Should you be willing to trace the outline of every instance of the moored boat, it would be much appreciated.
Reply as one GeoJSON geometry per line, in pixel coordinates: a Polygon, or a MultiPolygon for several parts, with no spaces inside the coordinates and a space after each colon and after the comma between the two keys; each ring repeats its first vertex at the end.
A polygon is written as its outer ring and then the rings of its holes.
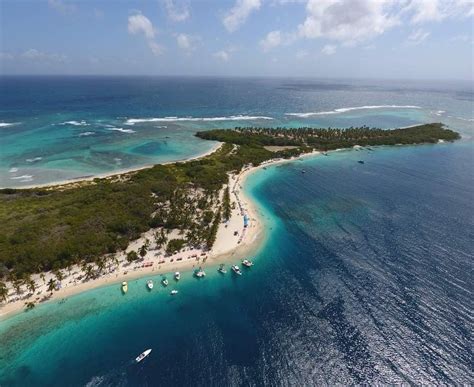
{"type": "Polygon", "coordinates": [[[180,272],[175,272],[174,277],[176,281],[179,281],[180,279],[180,272]]]}
{"type": "Polygon", "coordinates": [[[142,353],[135,359],[136,363],[138,363],[140,362],[145,358],[151,353],[152,349],[148,349],[146,350],[142,353]]]}
{"type": "Polygon", "coordinates": [[[164,287],[165,285],[165,287],[168,286],[169,282],[166,277],[163,277],[162,281],[161,281],[164,287]]]}
{"type": "Polygon", "coordinates": [[[234,273],[238,275],[242,275],[242,273],[240,269],[237,265],[232,265],[232,267],[231,268],[234,273]]]}
{"type": "Polygon", "coordinates": [[[148,280],[147,283],[147,288],[150,290],[152,290],[154,285],[152,280],[148,280]]]}
{"type": "Polygon", "coordinates": [[[249,267],[253,266],[253,262],[247,259],[244,259],[242,262],[242,263],[244,266],[249,267]]]}
{"type": "Polygon", "coordinates": [[[219,267],[218,271],[222,274],[225,274],[227,271],[224,266],[224,264],[221,264],[219,267]]]}
{"type": "Polygon", "coordinates": [[[201,278],[206,276],[206,274],[202,268],[200,267],[199,269],[194,272],[194,274],[197,278],[201,278]]]}
{"type": "Polygon", "coordinates": [[[169,293],[172,295],[174,295],[178,294],[178,290],[173,290],[169,293]]]}
{"type": "Polygon", "coordinates": [[[126,281],[122,282],[122,284],[121,289],[124,294],[127,293],[128,289],[128,285],[126,281]]]}

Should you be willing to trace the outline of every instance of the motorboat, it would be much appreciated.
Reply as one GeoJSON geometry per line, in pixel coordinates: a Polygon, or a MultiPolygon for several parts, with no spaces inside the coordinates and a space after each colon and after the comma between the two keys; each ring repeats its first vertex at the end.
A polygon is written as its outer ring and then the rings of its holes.
{"type": "Polygon", "coordinates": [[[164,287],[165,285],[165,287],[168,286],[169,282],[166,277],[163,277],[162,281],[161,281],[164,287]]]}
{"type": "Polygon", "coordinates": [[[135,359],[136,363],[138,363],[142,361],[144,359],[151,353],[152,349],[148,349],[146,350],[142,353],[135,359]]]}
{"type": "Polygon", "coordinates": [[[124,281],[123,283],[122,281],[122,285],[121,287],[122,291],[124,294],[127,293],[128,289],[128,285],[126,281],[124,281]]]}
{"type": "Polygon", "coordinates": [[[175,272],[174,277],[176,281],[179,281],[180,279],[180,272],[175,272]]]}
{"type": "Polygon", "coordinates": [[[366,163],[364,161],[360,160],[359,159],[358,163],[362,164],[366,163]]]}
{"type": "Polygon", "coordinates": [[[238,275],[242,275],[242,273],[240,269],[237,265],[232,265],[232,267],[231,268],[234,273],[238,275]]]}
{"type": "Polygon", "coordinates": [[[173,290],[169,293],[172,295],[174,295],[178,294],[178,290],[173,290]]]}
{"type": "Polygon", "coordinates": [[[242,263],[244,266],[249,267],[253,266],[253,262],[247,259],[244,259],[242,262],[242,263]]]}
{"type": "Polygon", "coordinates": [[[197,269],[194,274],[197,278],[201,278],[206,276],[206,274],[202,268],[197,269]]]}
{"type": "Polygon", "coordinates": [[[219,266],[218,273],[219,271],[222,275],[223,274],[227,273],[227,271],[224,266],[224,264],[222,264],[219,266]]]}
{"type": "Polygon", "coordinates": [[[147,283],[147,288],[150,290],[152,290],[154,285],[152,280],[148,280],[147,283]]]}

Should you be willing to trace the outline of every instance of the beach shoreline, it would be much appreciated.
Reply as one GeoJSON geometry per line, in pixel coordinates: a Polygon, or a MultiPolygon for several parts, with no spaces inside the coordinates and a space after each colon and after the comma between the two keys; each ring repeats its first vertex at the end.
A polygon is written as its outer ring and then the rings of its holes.
{"type": "MultiPolygon", "coordinates": [[[[304,158],[313,157],[322,153],[318,151],[315,151],[287,159],[274,159],[264,162],[257,166],[247,166],[238,173],[229,176],[229,186],[232,197],[231,201],[236,205],[228,222],[220,224],[217,234],[216,241],[211,251],[205,253],[201,250],[190,250],[184,253],[180,252],[161,260],[155,256],[153,251],[148,252],[140,265],[125,264],[117,270],[87,281],[78,283],[74,278],[66,278],[61,289],[54,291],[48,298],[46,288],[46,284],[49,278],[55,278],[51,272],[45,273],[46,277],[38,288],[41,292],[43,298],[39,300],[38,293],[5,304],[0,307],[0,321],[7,319],[25,310],[25,306],[27,302],[44,303],[62,299],[97,288],[116,284],[119,292],[119,283],[153,275],[153,276],[173,273],[177,271],[189,272],[201,267],[204,269],[222,264],[237,264],[243,259],[252,256],[263,246],[267,235],[262,220],[261,212],[255,202],[246,195],[244,187],[247,179],[257,171],[266,167],[289,162],[304,158]],[[248,217],[249,221],[248,226],[244,227],[243,215],[248,217]],[[237,237],[235,231],[239,232],[237,237]]],[[[144,235],[136,241],[132,241],[127,249],[132,249],[139,246],[148,235],[144,235]]],[[[217,144],[213,152],[220,148],[223,144],[217,144]]],[[[35,275],[37,279],[39,282],[39,275],[35,275]]],[[[151,229],[148,233],[155,231],[151,229]]]]}

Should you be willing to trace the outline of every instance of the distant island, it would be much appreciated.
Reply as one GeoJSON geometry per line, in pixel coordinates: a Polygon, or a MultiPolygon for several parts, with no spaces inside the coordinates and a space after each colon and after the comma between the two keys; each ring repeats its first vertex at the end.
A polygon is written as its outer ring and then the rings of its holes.
{"type": "Polygon", "coordinates": [[[247,221],[256,217],[239,193],[241,172],[274,160],[289,159],[314,152],[323,152],[344,148],[386,145],[434,143],[459,139],[459,134],[437,123],[392,130],[364,127],[343,129],[295,128],[242,128],[203,131],[195,134],[198,138],[222,142],[221,146],[213,153],[199,159],[152,167],[104,178],[46,187],[26,189],[0,189],[0,221],[2,228],[0,239],[0,302],[28,302],[27,307],[31,309],[33,301],[44,300],[48,293],[52,294],[67,277],[71,286],[109,275],[111,281],[117,281],[129,272],[125,267],[144,266],[163,271],[172,268],[200,265],[209,258],[233,253],[245,243],[247,221]],[[219,235],[227,239],[217,247],[219,235]],[[183,265],[189,259],[188,266],[183,265]]]}

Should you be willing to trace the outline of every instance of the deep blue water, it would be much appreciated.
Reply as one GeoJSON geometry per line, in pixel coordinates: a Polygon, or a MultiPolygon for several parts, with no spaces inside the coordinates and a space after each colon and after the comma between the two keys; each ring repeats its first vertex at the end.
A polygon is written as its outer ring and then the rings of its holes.
{"type": "MultiPolygon", "coordinates": [[[[457,91],[430,91],[432,108],[447,111],[438,117],[463,133],[464,139],[453,144],[376,148],[372,151],[344,151],[260,170],[249,178],[245,189],[257,202],[268,233],[267,241],[256,254],[254,267],[238,279],[229,274],[222,276],[209,267],[206,279],[197,281],[187,272],[179,286],[180,294],[173,299],[166,291],[146,292],[144,279],[131,282],[128,295],[122,296],[117,286],[98,289],[70,298],[64,303],[49,303],[0,323],[0,386],[111,385],[323,385],[346,384],[474,384],[474,373],[472,367],[473,296],[472,271],[474,228],[474,159],[471,122],[447,117],[455,114],[433,102],[445,98],[461,118],[472,118],[472,100],[466,105],[456,99],[457,91]],[[132,359],[146,348],[154,348],[150,357],[137,366],[132,359]]],[[[378,111],[369,109],[352,114],[356,119],[378,120],[381,124],[388,116],[403,123],[418,113],[401,109],[378,111]]],[[[396,104],[416,105],[417,90],[408,89],[396,104]]],[[[328,109],[369,104],[352,100],[324,107],[328,109]]],[[[332,85],[327,93],[340,92],[347,100],[355,92],[332,85]]],[[[352,120],[343,113],[320,118],[327,120],[352,120]]]]}

